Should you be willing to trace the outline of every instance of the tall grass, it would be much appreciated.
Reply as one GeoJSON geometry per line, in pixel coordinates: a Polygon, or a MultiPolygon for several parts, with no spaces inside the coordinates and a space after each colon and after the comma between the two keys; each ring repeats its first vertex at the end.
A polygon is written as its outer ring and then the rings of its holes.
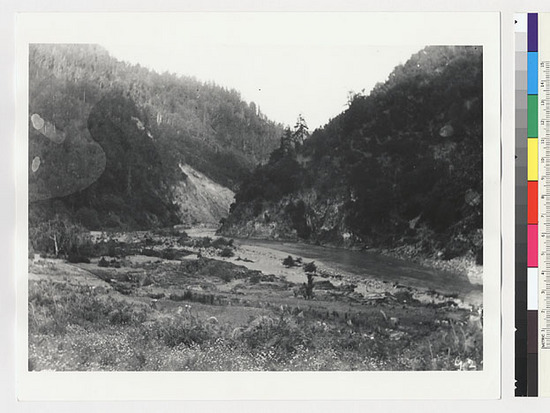
{"type": "Polygon", "coordinates": [[[162,311],[143,303],[126,301],[115,293],[107,294],[91,287],[32,280],[29,287],[29,365],[31,369],[82,370],[305,370],[454,370],[465,367],[467,359],[469,368],[482,368],[482,326],[475,322],[448,322],[443,325],[424,323],[416,329],[389,326],[382,316],[372,316],[369,322],[361,322],[364,318],[357,314],[330,312],[321,309],[292,307],[268,307],[263,310],[264,315],[251,317],[247,322],[236,325],[230,322],[220,322],[208,313],[209,306],[201,304],[200,312],[185,302],[171,310],[162,311]]]}

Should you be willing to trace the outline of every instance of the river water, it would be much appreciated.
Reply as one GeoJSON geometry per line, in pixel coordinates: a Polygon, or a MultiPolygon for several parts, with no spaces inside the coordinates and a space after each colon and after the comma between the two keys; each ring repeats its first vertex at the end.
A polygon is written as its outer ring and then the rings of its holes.
{"type": "MultiPolygon", "coordinates": [[[[457,294],[459,298],[478,303],[482,300],[482,286],[478,284],[472,284],[466,276],[458,272],[447,271],[426,267],[413,262],[386,256],[375,252],[350,250],[339,248],[319,246],[296,242],[275,241],[269,240],[241,239],[236,238],[234,243],[242,249],[253,247],[272,252],[280,257],[281,253],[303,258],[305,262],[313,261],[334,273],[352,274],[355,278],[373,279],[425,290],[431,289],[443,294],[457,294]]],[[[215,230],[205,229],[186,231],[192,236],[207,236],[214,237],[215,230]]]]}

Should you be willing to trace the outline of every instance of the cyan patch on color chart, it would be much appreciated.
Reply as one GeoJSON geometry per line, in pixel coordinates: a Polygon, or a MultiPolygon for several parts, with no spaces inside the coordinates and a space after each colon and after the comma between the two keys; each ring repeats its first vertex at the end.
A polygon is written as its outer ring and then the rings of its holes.
{"type": "Polygon", "coordinates": [[[533,95],[538,94],[538,52],[528,52],[528,71],[527,69],[528,77],[528,94],[533,95]]]}

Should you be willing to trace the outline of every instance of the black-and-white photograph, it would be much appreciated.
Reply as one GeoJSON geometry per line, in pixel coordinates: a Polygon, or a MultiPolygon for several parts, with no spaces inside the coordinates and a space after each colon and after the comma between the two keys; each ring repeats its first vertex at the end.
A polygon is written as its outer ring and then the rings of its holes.
{"type": "Polygon", "coordinates": [[[251,51],[235,48],[170,52],[95,44],[30,44],[29,49],[29,233],[28,370],[34,371],[322,371],[483,370],[483,117],[482,46],[364,47],[367,58],[359,68],[347,49],[312,62],[323,50],[272,48],[251,51]],[[281,65],[277,80],[263,76],[265,65],[281,65]]]}
{"type": "Polygon", "coordinates": [[[329,400],[423,398],[490,398],[499,396],[500,348],[499,84],[499,15],[490,13],[222,12],[147,13],[22,14],[18,19],[16,65],[16,152],[17,396],[22,400],[329,400]]]}
{"type": "Polygon", "coordinates": [[[29,48],[28,169],[29,194],[28,367],[30,371],[341,371],[483,370],[483,48],[479,46],[367,46],[359,66],[355,50],[266,47],[253,49],[217,46],[185,50],[111,44],[30,44],[29,48]]]}

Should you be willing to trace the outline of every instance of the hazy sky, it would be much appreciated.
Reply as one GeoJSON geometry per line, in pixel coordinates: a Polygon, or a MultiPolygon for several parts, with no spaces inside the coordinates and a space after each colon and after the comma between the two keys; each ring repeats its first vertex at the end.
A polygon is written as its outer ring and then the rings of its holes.
{"type": "Polygon", "coordinates": [[[385,80],[396,65],[404,62],[414,53],[420,50],[423,46],[388,46],[382,47],[354,45],[331,46],[313,45],[251,45],[225,44],[177,45],[104,44],[110,53],[119,59],[151,68],[161,73],[167,71],[196,77],[199,81],[213,81],[219,85],[238,90],[245,101],[254,101],[270,119],[292,126],[300,113],[304,116],[311,131],[317,127],[322,126],[345,109],[349,91],[359,92],[363,89],[368,93],[376,83],[385,80]]]}
{"type": "Polygon", "coordinates": [[[368,93],[376,83],[386,80],[393,68],[424,47],[422,39],[432,32],[408,15],[336,13],[298,13],[210,13],[109,15],[101,17],[101,32],[94,27],[82,27],[78,32],[80,36],[92,38],[103,37],[98,43],[106,47],[117,58],[151,68],[159,72],[167,71],[183,75],[193,76],[201,81],[212,81],[219,85],[238,90],[245,101],[254,101],[270,119],[293,126],[299,114],[303,115],[311,130],[326,123],[345,109],[349,90],[359,92],[364,89],[368,93]],[[86,36],[91,30],[96,34],[86,36]]]}
{"type": "Polygon", "coordinates": [[[483,13],[428,13],[292,12],[242,12],[130,13],[76,13],[69,16],[53,13],[46,19],[42,16],[28,19],[28,42],[95,43],[105,46],[117,58],[148,67],[160,72],[167,71],[190,76],[238,90],[245,101],[254,101],[269,118],[293,126],[300,113],[304,116],[311,130],[326,123],[345,109],[349,90],[359,92],[364,89],[368,93],[376,83],[385,81],[393,68],[427,45],[481,44],[490,33],[482,26],[486,20],[483,13]]]}

